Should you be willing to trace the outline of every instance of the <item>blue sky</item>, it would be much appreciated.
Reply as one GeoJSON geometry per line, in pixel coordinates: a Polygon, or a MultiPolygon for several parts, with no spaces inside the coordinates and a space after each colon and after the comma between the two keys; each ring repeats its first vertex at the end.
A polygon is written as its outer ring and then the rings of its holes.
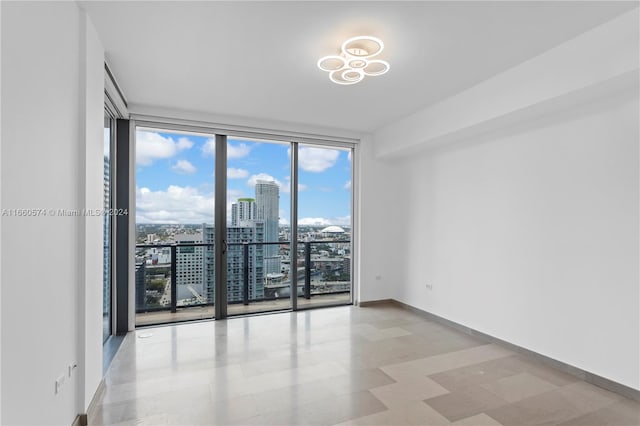
{"type": "MultiPolygon", "coordinates": [[[[214,146],[213,137],[146,130],[138,130],[136,138],[136,175],[137,223],[212,223],[214,204],[214,146]]],[[[299,224],[348,225],[350,220],[351,184],[351,165],[350,152],[346,150],[300,145],[299,154],[299,224]]],[[[227,149],[228,162],[227,177],[227,211],[230,212],[230,204],[240,197],[254,197],[254,186],[256,179],[275,180],[280,187],[280,211],[281,223],[289,223],[290,205],[290,168],[289,145],[263,141],[229,138],[227,149]]]]}

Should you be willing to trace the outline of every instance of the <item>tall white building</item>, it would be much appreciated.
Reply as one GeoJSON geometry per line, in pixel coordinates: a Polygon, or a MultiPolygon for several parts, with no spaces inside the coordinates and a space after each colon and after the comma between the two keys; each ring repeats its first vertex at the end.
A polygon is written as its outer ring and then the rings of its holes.
{"type": "MultiPolygon", "coordinates": [[[[188,295],[183,287],[181,291],[180,285],[189,286],[202,295],[202,303],[213,304],[215,295],[215,265],[214,250],[213,245],[202,247],[178,247],[176,268],[178,289],[180,293],[188,295]]],[[[227,302],[239,302],[243,300],[244,291],[244,257],[243,246],[232,243],[255,242],[264,242],[264,225],[263,221],[254,220],[238,226],[231,226],[227,228],[227,241],[229,245],[227,251],[227,302]]],[[[264,276],[263,247],[259,245],[249,245],[248,275],[249,283],[249,300],[264,299],[264,276]]],[[[195,243],[214,244],[215,238],[215,227],[211,224],[202,224],[201,233],[193,234],[180,234],[176,236],[176,243],[195,243]]]]}
{"type": "MultiPolygon", "coordinates": [[[[203,280],[204,274],[204,259],[203,246],[195,247],[191,246],[187,247],[182,247],[178,246],[176,254],[176,281],[178,296],[178,300],[185,298],[188,299],[194,297],[193,291],[200,295],[204,293],[204,285],[203,280]]],[[[203,243],[203,235],[201,231],[197,233],[191,233],[177,234],[175,237],[175,243],[179,245],[182,244],[199,244],[203,243]]]]}
{"type": "MultiPolygon", "coordinates": [[[[103,314],[109,312],[110,308],[111,294],[111,248],[110,244],[111,238],[111,215],[104,215],[103,218],[103,279],[103,290],[103,314]]],[[[103,168],[104,172],[103,177],[103,209],[108,210],[111,206],[110,175],[110,163],[109,156],[105,155],[103,161],[103,168]]]]}
{"type": "MultiPolygon", "coordinates": [[[[256,219],[264,221],[264,242],[278,242],[279,218],[279,186],[273,181],[258,180],[255,187],[256,219]]],[[[280,273],[280,266],[279,249],[278,245],[264,245],[264,274],[280,273]]]]}
{"type": "Polygon", "coordinates": [[[255,199],[251,198],[239,198],[236,203],[232,203],[232,217],[231,226],[237,227],[238,226],[248,226],[250,222],[256,220],[256,204],[255,199]]]}
{"type": "MultiPolygon", "coordinates": [[[[229,244],[227,252],[227,300],[230,302],[238,302],[243,300],[244,290],[244,246],[231,243],[254,242],[264,242],[264,225],[263,221],[254,221],[245,225],[236,227],[232,226],[227,228],[227,241],[229,244]]],[[[259,300],[264,298],[264,266],[263,257],[264,249],[262,245],[258,244],[256,245],[249,245],[248,270],[249,296],[249,300],[259,300]]]]}
{"type": "Polygon", "coordinates": [[[215,243],[215,229],[214,225],[204,223],[202,227],[203,243],[212,245],[203,247],[203,269],[202,273],[203,289],[203,296],[207,304],[213,304],[215,295],[215,253],[213,244],[215,243]]]}

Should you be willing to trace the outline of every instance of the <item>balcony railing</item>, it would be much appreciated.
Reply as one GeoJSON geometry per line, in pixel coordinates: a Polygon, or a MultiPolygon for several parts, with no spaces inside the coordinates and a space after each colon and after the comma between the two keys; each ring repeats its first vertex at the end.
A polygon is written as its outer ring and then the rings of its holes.
{"type": "MultiPolygon", "coordinates": [[[[350,240],[298,241],[298,265],[291,265],[290,241],[270,242],[239,242],[227,243],[227,257],[229,262],[235,257],[236,262],[228,263],[228,304],[248,304],[289,298],[293,287],[290,280],[291,268],[295,267],[298,273],[295,288],[298,296],[309,299],[315,295],[350,293],[351,286],[350,240]],[[252,268],[255,276],[260,277],[256,272],[260,265],[264,271],[264,254],[260,249],[274,245],[279,247],[278,256],[286,265],[288,257],[289,268],[274,275],[269,276],[263,272],[261,284],[251,280],[252,268]],[[233,296],[230,290],[237,290],[238,274],[237,262],[241,260],[241,298],[235,291],[233,296]],[[251,297],[252,286],[255,293],[261,293],[263,297],[251,297]],[[262,260],[263,265],[251,264],[262,260]],[[316,250],[323,247],[331,250],[316,250]],[[262,285],[262,292],[257,291],[262,285]],[[336,245],[341,248],[336,250],[336,245]]],[[[136,244],[136,313],[170,310],[173,314],[180,308],[213,306],[214,243],[181,243],[179,244],[136,244]],[[178,257],[183,254],[196,254],[184,265],[185,271],[180,271],[182,279],[201,277],[198,282],[178,284],[178,257]],[[189,298],[179,298],[178,287],[184,285],[194,295],[188,302],[183,302],[189,298]],[[193,283],[202,287],[200,293],[193,289],[193,283]],[[182,249],[194,250],[186,253],[182,249]]]]}

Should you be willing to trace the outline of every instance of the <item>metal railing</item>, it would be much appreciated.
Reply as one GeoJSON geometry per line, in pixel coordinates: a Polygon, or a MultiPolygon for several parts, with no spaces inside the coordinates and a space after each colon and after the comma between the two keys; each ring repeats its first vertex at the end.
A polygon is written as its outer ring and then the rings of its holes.
{"type": "MultiPolygon", "coordinates": [[[[169,306],[145,306],[140,306],[136,303],[136,313],[169,310],[173,313],[177,312],[178,307],[177,276],[177,262],[178,248],[199,247],[213,249],[214,243],[175,243],[171,244],[136,244],[135,249],[157,249],[170,248],[170,299],[169,306]]],[[[228,301],[229,304],[240,303],[248,305],[252,302],[259,302],[291,297],[250,298],[250,246],[283,245],[290,245],[290,241],[279,241],[277,242],[236,242],[226,243],[227,247],[242,246],[242,301],[236,300],[228,301]]],[[[302,287],[302,297],[309,299],[313,296],[312,289],[312,263],[317,262],[326,262],[328,259],[313,259],[312,254],[312,245],[350,244],[351,240],[315,240],[313,241],[298,241],[298,251],[303,246],[304,254],[304,274],[298,277],[299,282],[304,280],[302,287]]],[[[327,291],[315,294],[334,294],[347,293],[351,291],[351,275],[349,272],[349,290],[327,291]]],[[[184,304],[184,308],[208,306],[213,305],[213,300],[204,303],[184,304]]],[[[298,283],[294,284],[290,282],[289,287],[290,291],[294,291],[298,294],[298,283]]],[[[138,277],[136,274],[136,291],[140,291],[137,285],[138,277]]],[[[298,266],[290,264],[290,269],[298,266]]],[[[146,275],[141,278],[146,282],[146,275]]],[[[136,295],[136,302],[140,299],[136,295]]],[[[146,301],[146,294],[143,295],[146,301]]],[[[145,257],[149,254],[145,252],[145,257]]],[[[344,261],[345,257],[340,258],[344,261]]]]}
{"type": "MultiPolygon", "coordinates": [[[[170,248],[170,268],[171,272],[170,281],[170,309],[172,313],[177,312],[177,249],[185,247],[208,247],[213,248],[215,244],[201,243],[186,243],[182,244],[144,244],[136,245],[136,249],[166,248],[170,248]]],[[[167,307],[154,307],[139,309],[137,302],[136,305],[136,312],[145,312],[157,310],[167,310],[167,307]]],[[[206,306],[208,303],[197,305],[200,306],[206,306]]],[[[136,295],[136,301],[138,300],[138,295],[136,295]]],[[[136,275],[136,285],[138,278],[136,275]]],[[[136,286],[136,291],[138,291],[137,284],[136,286]]]]}

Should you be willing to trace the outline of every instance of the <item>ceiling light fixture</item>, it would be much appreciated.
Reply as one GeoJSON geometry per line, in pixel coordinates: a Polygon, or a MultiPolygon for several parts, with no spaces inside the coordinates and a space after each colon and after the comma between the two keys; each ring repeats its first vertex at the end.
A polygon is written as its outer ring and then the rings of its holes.
{"type": "Polygon", "coordinates": [[[355,84],[363,80],[365,76],[377,76],[387,73],[390,67],[389,63],[383,60],[377,59],[370,59],[380,54],[384,48],[383,40],[370,36],[358,36],[347,40],[341,45],[341,55],[331,55],[320,58],[316,65],[322,70],[329,73],[330,80],[337,84],[344,85],[350,85],[355,84]]]}

